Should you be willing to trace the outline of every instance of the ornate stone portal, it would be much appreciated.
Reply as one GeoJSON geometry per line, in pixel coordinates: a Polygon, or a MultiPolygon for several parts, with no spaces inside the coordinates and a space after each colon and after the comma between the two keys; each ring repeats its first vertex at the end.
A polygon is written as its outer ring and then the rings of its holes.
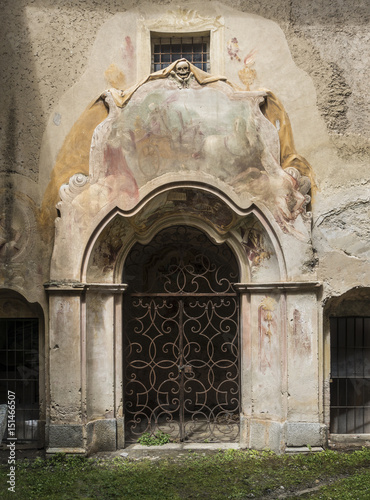
{"type": "Polygon", "coordinates": [[[226,243],[234,254],[240,270],[240,282],[232,284],[240,295],[240,425],[240,445],[260,448],[268,447],[280,452],[288,446],[321,445],[322,438],[317,398],[318,390],[316,296],[317,284],[309,263],[313,258],[310,240],[309,216],[305,208],[309,200],[310,181],[296,169],[284,170],[280,163],[280,141],[277,129],[262,113],[260,107],[267,96],[266,92],[237,91],[225,78],[210,76],[181,59],[127,91],[108,91],[102,96],[110,114],[95,130],[91,146],[89,175],[77,174],[61,190],[50,282],[47,286],[50,296],[50,367],[51,409],[49,430],[51,451],[63,448],[93,451],[124,447],[124,405],[122,387],[125,383],[122,350],[122,295],[128,286],[122,280],[126,257],[136,241],[145,246],[164,228],[181,225],[192,226],[205,233],[216,245],[226,243]],[[301,330],[305,348],[294,352],[298,339],[291,338],[290,321],[303,318],[292,330],[295,336],[301,330]],[[296,422],[308,433],[312,438],[301,444],[296,422]],[[293,366],[300,366],[299,374],[289,380],[288,373],[293,366]],[[302,395],[300,382],[314,376],[302,395]],[[62,380],[58,374],[67,371],[62,380]]]}

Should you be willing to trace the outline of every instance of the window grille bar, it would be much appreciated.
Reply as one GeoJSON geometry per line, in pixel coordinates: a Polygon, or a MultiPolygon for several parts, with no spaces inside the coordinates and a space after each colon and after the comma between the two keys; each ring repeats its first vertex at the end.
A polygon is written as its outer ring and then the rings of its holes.
{"type": "Polygon", "coordinates": [[[332,433],[346,433],[353,434],[370,433],[370,347],[370,317],[339,317],[330,319],[331,351],[331,425],[330,429],[332,433]]]}
{"type": "Polygon", "coordinates": [[[152,38],[152,71],[158,71],[168,66],[177,59],[184,57],[197,67],[205,71],[209,71],[209,54],[210,36],[185,36],[181,37],[173,36],[156,36],[152,38]]]}
{"type": "MultiPolygon", "coordinates": [[[[11,319],[0,319],[0,370],[0,398],[2,402],[8,402],[8,391],[15,392],[16,442],[36,442],[38,438],[37,428],[39,417],[39,393],[38,388],[39,378],[38,320],[33,318],[11,319]]],[[[8,437],[5,433],[4,440],[8,437]]]]}

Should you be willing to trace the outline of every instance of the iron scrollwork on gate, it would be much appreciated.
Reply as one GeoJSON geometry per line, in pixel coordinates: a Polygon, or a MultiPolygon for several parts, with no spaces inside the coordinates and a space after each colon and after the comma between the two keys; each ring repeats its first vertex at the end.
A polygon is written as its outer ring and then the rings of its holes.
{"type": "Polygon", "coordinates": [[[156,433],[158,429],[170,435],[173,441],[235,441],[239,434],[239,416],[240,410],[238,298],[232,286],[238,279],[238,267],[234,256],[226,244],[215,245],[199,230],[183,226],[177,226],[162,231],[147,245],[136,244],[131,251],[126,262],[124,278],[129,285],[130,294],[125,297],[124,326],[125,352],[124,356],[125,386],[124,390],[126,433],[126,441],[135,441],[144,432],[156,433]]]}

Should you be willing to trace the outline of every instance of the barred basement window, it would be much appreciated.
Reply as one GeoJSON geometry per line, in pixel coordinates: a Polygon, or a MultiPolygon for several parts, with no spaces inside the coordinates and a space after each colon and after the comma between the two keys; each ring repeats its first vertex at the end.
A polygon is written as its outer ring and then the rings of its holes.
{"type": "MultiPolygon", "coordinates": [[[[8,400],[8,390],[15,394],[15,417],[16,421],[15,436],[18,442],[34,442],[38,440],[39,400],[39,336],[38,319],[0,319],[0,403],[7,404],[8,400]]],[[[3,439],[7,438],[6,431],[3,439]]]]}
{"type": "Polygon", "coordinates": [[[185,58],[190,62],[203,71],[210,72],[210,37],[209,32],[205,33],[189,34],[166,34],[153,32],[151,35],[152,55],[152,71],[158,71],[168,66],[173,62],[181,58],[185,58]]]}
{"type": "Polygon", "coordinates": [[[370,317],[337,317],[330,319],[331,359],[331,373],[330,396],[331,400],[330,419],[330,432],[336,434],[357,434],[370,433],[370,317]]]}

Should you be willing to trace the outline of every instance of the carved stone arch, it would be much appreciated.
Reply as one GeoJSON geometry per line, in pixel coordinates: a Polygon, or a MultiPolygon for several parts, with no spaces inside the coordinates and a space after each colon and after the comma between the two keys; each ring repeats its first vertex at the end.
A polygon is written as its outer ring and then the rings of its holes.
{"type": "Polygon", "coordinates": [[[132,238],[126,247],[122,247],[121,251],[117,259],[117,265],[114,274],[114,281],[118,282],[122,276],[125,261],[128,254],[135,243],[147,244],[161,231],[167,228],[178,226],[184,226],[200,230],[208,239],[217,245],[226,244],[235,256],[239,266],[239,274],[243,279],[250,280],[250,267],[244,251],[236,234],[232,232],[226,236],[222,237],[210,224],[206,224],[193,216],[189,215],[183,218],[176,215],[168,218],[164,221],[160,221],[151,228],[151,230],[144,235],[140,236],[134,234],[132,238]]]}
{"type": "Polygon", "coordinates": [[[15,318],[23,317],[38,318],[44,322],[44,313],[40,304],[36,302],[31,302],[21,293],[13,289],[0,289],[0,318],[8,317],[15,318]]]}
{"type": "Polygon", "coordinates": [[[284,247],[281,241],[281,230],[267,208],[255,205],[246,210],[240,208],[226,196],[210,187],[187,183],[167,186],[151,194],[133,210],[126,213],[116,207],[101,221],[93,231],[85,250],[81,268],[81,282],[120,283],[124,258],[132,245],[137,241],[144,242],[150,240],[152,236],[166,226],[180,224],[190,224],[202,230],[217,243],[227,242],[237,256],[242,270],[241,274],[243,282],[264,281],[279,281],[287,278],[286,259],[284,253],[284,247]],[[265,273],[256,272],[258,267],[264,268],[265,273]],[[252,267],[255,272],[251,273],[252,267]]]}

